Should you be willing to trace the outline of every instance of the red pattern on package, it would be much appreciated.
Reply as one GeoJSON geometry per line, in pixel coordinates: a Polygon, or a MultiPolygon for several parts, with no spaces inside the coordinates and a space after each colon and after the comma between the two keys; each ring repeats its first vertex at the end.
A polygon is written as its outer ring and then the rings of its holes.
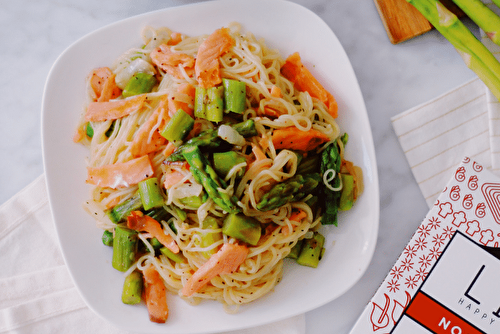
{"type": "Polygon", "coordinates": [[[405,248],[356,323],[350,334],[389,334],[414,296],[452,237],[455,231],[459,230],[475,241],[486,246],[498,247],[500,240],[500,179],[485,169],[479,164],[465,157],[449,182],[405,248]]]}

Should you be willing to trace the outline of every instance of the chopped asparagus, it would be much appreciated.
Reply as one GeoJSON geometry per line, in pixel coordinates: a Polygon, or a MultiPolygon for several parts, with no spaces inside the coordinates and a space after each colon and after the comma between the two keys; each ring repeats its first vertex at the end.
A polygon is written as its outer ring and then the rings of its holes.
{"type": "Polygon", "coordinates": [[[157,80],[155,76],[151,74],[142,72],[139,72],[134,74],[125,87],[122,92],[122,97],[128,97],[145,93],[151,92],[151,91],[157,82],[157,80]]]}
{"type": "Polygon", "coordinates": [[[134,271],[125,278],[123,287],[122,292],[122,302],[129,305],[138,304],[141,302],[141,297],[143,285],[143,280],[142,275],[139,271],[134,271]]]}
{"type": "Polygon", "coordinates": [[[199,118],[203,118],[213,122],[219,122],[223,120],[224,102],[223,98],[224,92],[224,86],[212,87],[205,89],[198,86],[195,93],[195,116],[199,118]]]}
{"type": "Polygon", "coordinates": [[[93,128],[90,122],[87,122],[85,126],[85,130],[86,134],[89,138],[92,138],[94,134],[93,128]]]}
{"type": "Polygon", "coordinates": [[[160,134],[168,140],[173,142],[183,140],[188,134],[194,126],[194,119],[182,109],[179,109],[172,117],[160,134]]]}
{"type": "Polygon", "coordinates": [[[115,229],[113,244],[113,249],[112,264],[113,268],[123,272],[127,271],[134,262],[138,246],[138,234],[136,231],[126,228],[118,226],[115,229]]]}
{"type": "Polygon", "coordinates": [[[109,217],[111,221],[117,224],[118,223],[125,220],[128,215],[133,211],[142,209],[142,201],[138,192],[135,195],[121,203],[117,205],[111,209],[106,211],[107,216],[109,217]]]}
{"type": "Polygon", "coordinates": [[[157,177],[153,177],[142,181],[138,183],[139,193],[144,210],[148,210],[161,207],[163,205],[164,201],[159,184],[157,177]]]}
{"type": "Polygon", "coordinates": [[[287,256],[287,258],[290,258],[296,260],[298,257],[301,251],[304,239],[301,239],[297,241],[297,243],[292,248],[287,256]]]}
{"type": "Polygon", "coordinates": [[[231,79],[223,78],[222,83],[224,88],[224,92],[225,110],[228,112],[232,112],[236,113],[241,114],[245,111],[246,107],[246,84],[243,82],[231,79]]]}
{"type": "Polygon", "coordinates": [[[219,188],[223,188],[222,183],[217,174],[213,169],[208,160],[201,152],[197,146],[190,146],[183,150],[182,154],[190,166],[190,170],[197,182],[201,184],[210,198],[226,212],[238,212],[239,210],[235,204],[237,199],[235,199],[224,191],[219,191],[219,188]]]}
{"type": "MultiPolygon", "coordinates": [[[[219,176],[225,179],[230,170],[235,166],[243,162],[246,162],[246,158],[240,154],[234,151],[230,151],[226,152],[217,152],[213,154],[213,161],[214,165],[213,166],[215,170],[219,176]]],[[[238,171],[237,177],[242,177],[246,169],[243,168],[238,171]]]]}
{"type": "Polygon", "coordinates": [[[257,209],[261,211],[266,211],[275,209],[287,203],[299,201],[303,199],[308,195],[314,192],[322,180],[318,173],[311,173],[303,175],[298,174],[284,181],[277,184],[266,193],[262,197],[257,205],[257,209]]]}
{"type": "Polygon", "coordinates": [[[166,247],[162,247],[161,249],[160,247],[160,252],[167,257],[173,261],[177,263],[180,263],[185,261],[185,257],[182,254],[182,252],[176,253],[174,253],[166,247]]]}
{"type": "MultiPolygon", "coordinates": [[[[335,142],[326,147],[324,151],[322,152],[320,168],[321,174],[324,175],[327,171],[332,170],[335,172],[335,176],[330,185],[334,188],[340,187],[341,179],[339,174],[341,166],[341,159],[338,144],[335,142]]],[[[325,225],[337,225],[338,223],[337,218],[339,201],[341,193],[340,191],[334,191],[325,186],[323,188],[322,186],[324,199],[323,204],[324,211],[320,222],[325,225]]]]}
{"type": "MultiPolygon", "coordinates": [[[[218,137],[218,133],[217,129],[211,129],[204,131],[197,136],[190,139],[183,144],[178,147],[176,151],[169,156],[166,161],[170,162],[177,161],[182,161],[185,159],[182,155],[183,150],[190,146],[194,146],[201,147],[209,149],[220,149],[224,142],[222,138],[218,137]]],[[[256,130],[254,120],[248,120],[232,125],[232,126],[236,131],[244,137],[249,137],[254,136],[258,134],[256,130]]]]}
{"type": "Polygon", "coordinates": [[[242,214],[228,214],[224,220],[222,230],[223,233],[229,236],[250,244],[256,246],[261,236],[261,226],[259,222],[255,219],[251,217],[246,216],[242,214]]]}
{"type": "Polygon", "coordinates": [[[304,239],[304,243],[297,259],[297,263],[301,265],[316,268],[318,265],[321,257],[324,244],[325,240],[324,236],[315,231],[313,237],[309,239],[304,239]]]}
{"type": "MultiPolygon", "coordinates": [[[[207,231],[200,232],[200,239],[199,246],[203,248],[207,247],[220,240],[223,239],[222,232],[218,231],[213,231],[219,229],[218,222],[216,218],[211,216],[207,216],[202,224],[203,229],[207,231]]],[[[208,259],[212,255],[217,252],[217,248],[213,248],[209,250],[202,252],[203,256],[208,259]]]]}
{"type": "Polygon", "coordinates": [[[354,178],[352,175],[348,174],[341,174],[342,182],[342,188],[340,197],[339,202],[339,210],[344,211],[350,210],[352,207],[354,203],[354,190],[355,192],[354,183],[354,178]]]}
{"type": "Polygon", "coordinates": [[[201,194],[203,195],[197,196],[190,196],[182,198],[179,199],[180,202],[185,205],[192,208],[198,209],[202,204],[206,202],[207,198],[208,197],[206,193],[201,194]]]}
{"type": "Polygon", "coordinates": [[[113,234],[111,231],[105,230],[102,235],[102,241],[104,245],[109,246],[113,246],[113,234]]]}

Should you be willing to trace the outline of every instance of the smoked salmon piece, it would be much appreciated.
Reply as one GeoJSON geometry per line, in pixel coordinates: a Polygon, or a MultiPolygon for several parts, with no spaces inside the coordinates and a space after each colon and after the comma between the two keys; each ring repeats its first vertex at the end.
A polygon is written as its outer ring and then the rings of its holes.
{"type": "Polygon", "coordinates": [[[219,84],[222,82],[220,71],[219,57],[228,51],[235,43],[234,39],[230,36],[228,28],[222,28],[217,30],[204,40],[199,47],[197,54],[195,66],[195,72],[198,85],[203,88],[209,88],[219,84]]]}
{"type": "Polygon", "coordinates": [[[174,253],[179,253],[180,250],[174,239],[169,235],[165,234],[160,223],[153,218],[149,216],[145,215],[140,211],[132,211],[130,215],[127,218],[127,227],[134,230],[141,232],[147,232],[157,239],[162,245],[166,247],[174,253]]]}
{"type": "Polygon", "coordinates": [[[169,98],[168,103],[169,115],[174,115],[180,108],[193,118],[194,118],[194,104],[195,94],[196,88],[188,83],[183,83],[177,88],[177,92],[171,97],[169,98]]]}
{"type": "Polygon", "coordinates": [[[90,75],[90,84],[96,96],[96,100],[102,102],[108,101],[111,99],[115,99],[121,95],[121,89],[116,85],[115,80],[115,76],[113,72],[107,67],[101,67],[93,70],[90,75]]]}
{"type": "Polygon", "coordinates": [[[150,321],[157,323],[165,323],[168,317],[169,311],[166,298],[166,287],[160,275],[152,264],[142,271],[144,283],[143,298],[144,299],[148,310],[150,321]]]}
{"type": "Polygon", "coordinates": [[[281,74],[293,83],[296,89],[300,91],[307,92],[312,96],[322,101],[327,107],[332,117],[336,118],[338,115],[338,106],[336,101],[332,94],[328,92],[302,63],[299,53],[297,52],[287,58],[284,65],[281,68],[281,74]]]}
{"type": "Polygon", "coordinates": [[[317,130],[313,129],[306,131],[302,131],[294,126],[283,128],[274,130],[272,136],[272,141],[275,149],[287,149],[307,152],[313,150],[322,144],[329,141],[330,139],[327,135],[317,130]]]}
{"type": "Polygon", "coordinates": [[[151,115],[145,123],[141,125],[141,126],[134,136],[130,147],[132,156],[137,157],[145,155],[155,151],[167,141],[164,137],[160,135],[159,130],[163,129],[166,123],[169,119],[167,109],[167,96],[165,95],[161,99],[157,108],[151,115]],[[154,127],[160,120],[160,124],[157,130],[155,130],[150,139],[150,134],[154,127]],[[159,120],[160,116],[163,119],[159,120]]]}
{"type": "Polygon", "coordinates": [[[86,182],[93,185],[101,187],[107,187],[115,189],[118,188],[128,187],[152,176],[153,174],[153,168],[149,158],[147,155],[122,163],[117,163],[109,165],[105,165],[100,167],[87,167],[87,172],[88,174],[86,182]]]}
{"type": "Polygon", "coordinates": [[[140,109],[143,105],[146,99],[146,94],[142,94],[134,97],[122,100],[118,100],[105,102],[91,102],[88,107],[85,116],[86,121],[90,121],[95,122],[100,121],[113,120],[121,118],[130,114],[140,109]]]}
{"type": "Polygon", "coordinates": [[[179,66],[183,67],[190,78],[194,74],[194,68],[195,60],[193,57],[183,53],[171,51],[170,47],[166,44],[162,44],[153,50],[150,54],[151,59],[154,64],[169,74],[179,79],[183,79],[182,71],[179,68],[179,66]]]}
{"type": "Polygon", "coordinates": [[[217,252],[211,256],[207,262],[200,267],[198,269],[188,280],[181,291],[183,295],[188,297],[200,290],[204,286],[213,278],[219,275],[232,273],[237,270],[240,265],[244,262],[248,254],[249,250],[246,246],[235,244],[224,243],[222,247],[217,252]]]}

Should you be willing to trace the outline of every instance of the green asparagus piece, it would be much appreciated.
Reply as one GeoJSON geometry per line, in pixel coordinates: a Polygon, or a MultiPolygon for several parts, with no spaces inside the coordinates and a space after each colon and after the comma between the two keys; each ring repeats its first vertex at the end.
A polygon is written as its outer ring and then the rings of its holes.
{"type": "Polygon", "coordinates": [[[316,268],[318,265],[323,252],[323,248],[325,240],[324,236],[315,231],[313,237],[309,239],[304,239],[304,243],[297,259],[297,263],[301,265],[316,268]]]}
{"type": "Polygon", "coordinates": [[[122,303],[132,305],[141,303],[141,296],[142,292],[143,284],[142,274],[138,271],[134,271],[125,278],[123,287],[122,292],[122,303]]]}
{"type": "MultiPolygon", "coordinates": [[[[246,158],[240,154],[234,151],[229,151],[227,152],[217,152],[213,154],[213,163],[214,163],[213,167],[220,177],[225,179],[230,170],[235,166],[243,162],[246,162],[246,158]]],[[[243,168],[238,171],[237,177],[243,177],[245,170],[245,168],[243,168]]]]}
{"type": "Polygon", "coordinates": [[[251,217],[246,216],[242,214],[228,214],[224,220],[222,230],[224,234],[237,239],[254,246],[257,244],[261,236],[261,227],[260,222],[255,219],[251,217]]]}
{"type": "Polygon", "coordinates": [[[177,263],[180,263],[185,261],[185,257],[183,256],[182,252],[177,253],[173,253],[171,250],[166,247],[162,247],[161,249],[160,247],[160,252],[167,257],[173,261],[177,263]]]}
{"type": "MultiPolygon", "coordinates": [[[[182,161],[185,159],[182,155],[183,150],[191,146],[201,147],[211,149],[216,149],[221,147],[222,143],[226,143],[222,138],[218,137],[218,133],[217,129],[210,129],[204,131],[197,136],[190,139],[183,144],[179,146],[175,152],[170,155],[166,160],[170,162],[177,161],[182,161]]],[[[244,137],[249,137],[254,136],[258,134],[256,130],[254,120],[248,120],[232,125],[232,126],[236,131],[244,137]]]]}
{"type": "Polygon", "coordinates": [[[153,248],[154,249],[156,250],[162,248],[163,246],[159,240],[155,237],[154,237],[150,239],[149,238],[149,242],[153,248]]]}
{"type": "MultiPolygon", "coordinates": [[[[341,179],[339,174],[341,166],[341,159],[338,144],[335,142],[326,147],[322,153],[320,167],[321,175],[325,175],[329,170],[335,171],[335,178],[329,183],[334,188],[340,187],[341,179]]],[[[337,220],[338,209],[341,192],[339,191],[333,191],[324,185],[322,188],[324,201],[323,204],[324,209],[322,214],[321,223],[325,225],[333,225],[337,226],[338,221],[337,220]]]]}
{"type": "Polygon", "coordinates": [[[111,231],[105,230],[103,233],[102,237],[102,241],[104,245],[108,246],[112,246],[113,244],[113,233],[111,231]]]}
{"type": "Polygon", "coordinates": [[[321,176],[317,173],[303,174],[298,174],[284,181],[277,184],[266,193],[262,197],[257,205],[257,209],[261,211],[266,211],[275,209],[287,203],[299,201],[303,199],[308,195],[314,192],[321,182],[321,176]]]}
{"type": "Polygon", "coordinates": [[[90,122],[87,122],[85,126],[85,131],[87,136],[91,138],[93,137],[94,133],[92,126],[90,122]]]}
{"type": "Polygon", "coordinates": [[[144,213],[159,222],[160,222],[163,220],[168,220],[171,216],[171,214],[162,207],[157,207],[159,208],[154,208],[149,210],[144,213]]]}
{"type": "Polygon", "coordinates": [[[195,117],[202,118],[206,119],[213,122],[219,122],[223,120],[224,102],[223,98],[224,94],[224,86],[219,86],[217,87],[212,87],[205,89],[200,87],[196,87],[195,96],[195,107],[194,111],[195,117]]]}
{"type": "Polygon", "coordinates": [[[339,201],[339,210],[344,211],[350,210],[352,207],[354,203],[354,178],[352,175],[348,174],[341,174],[342,183],[342,187],[341,194],[339,201]]]}
{"type": "Polygon", "coordinates": [[[298,257],[301,251],[303,244],[304,239],[301,239],[297,241],[297,243],[292,248],[287,256],[287,258],[290,258],[296,260],[298,257]]]}
{"type": "MultiPolygon", "coordinates": [[[[213,231],[219,229],[218,222],[216,218],[211,216],[207,216],[202,224],[203,229],[207,231],[200,232],[200,239],[199,246],[203,248],[207,247],[220,240],[223,239],[222,232],[218,231],[213,231]]],[[[203,256],[208,259],[212,255],[216,253],[218,249],[214,248],[209,250],[202,253],[203,256]]]]}
{"type": "Polygon", "coordinates": [[[122,92],[122,97],[128,97],[145,93],[149,93],[153,88],[157,82],[156,76],[146,73],[140,72],[135,74],[134,74],[127,84],[122,92]]]}
{"type": "Polygon", "coordinates": [[[163,205],[164,201],[159,184],[157,177],[153,177],[142,181],[138,183],[139,193],[144,210],[149,210],[153,208],[158,208],[163,205]]]}
{"type": "Polygon", "coordinates": [[[498,16],[491,10],[480,0],[453,0],[458,7],[483,30],[486,34],[495,44],[500,45],[500,17],[498,16]]]}
{"type": "Polygon", "coordinates": [[[455,48],[462,57],[467,66],[475,72],[496,97],[500,100],[500,64],[492,54],[467,28],[459,19],[438,1],[434,0],[405,0],[416,8],[455,48]]]}
{"type": "Polygon", "coordinates": [[[224,104],[223,96],[224,96],[224,86],[219,86],[217,87],[212,87],[207,89],[207,93],[208,101],[206,105],[206,119],[213,122],[220,122],[223,120],[224,104]]]}
{"type": "Polygon", "coordinates": [[[202,204],[206,202],[207,198],[208,197],[206,193],[201,194],[203,195],[197,196],[190,196],[182,198],[179,199],[180,202],[185,205],[189,207],[198,209],[202,204]]]}
{"type": "Polygon", "coordinates": [[[141,210],[143,206],[142,205],[142,201],[138,192],[136,194],[122,203],[117,205],[111,209],[106,211],[107,216],[109,217],[111,221],[117,224],[118,223],[125,220],[127,216],[129,216],[132,211],[141,210]]]}
{"type": "Polygon", "coordinates": [[[223,78],[222,82],[224,89],[225,111],[230,112],[241,114],[246,110],[246,84],[243,82],[231,79],[223,78]]]}
{"type": "Polygon", "coordinates": [[[298,163],[296,174],[316,173],[319,172],[320,162],[321,156],[318,154],[311,154],[306,157],[302,158],[299,164],[298,163]]]}
{"type": "Polygon", "coordinates": [[[179,109],[172,117],[160,134],[169,141],[173,142],[183,140],[188,134],[194,126],[194,119],[182,109],[179,109]]]}
{"type": "Polygon", "coordinates": [[[211,199],[224,210],[231,213],[238,212],[239,210],[235,203],[237,200],[223,191],[219,191],[219,188],[222,188],[222,184],[216,173],[213,169],[208,160],[202,153],[197,146],[190,146],[183,150],[182,154],[190,166],[190,170],[197,182],[201,184],[211,199]]]}
{"type": "Polygon", "coordinates": [[[134,261],[138,246],[138,234],[136,231],[123,227],[117,226],[115,229],[113,244],[112,266],[116,269],[124,272],[128,270],[134,261]]]}

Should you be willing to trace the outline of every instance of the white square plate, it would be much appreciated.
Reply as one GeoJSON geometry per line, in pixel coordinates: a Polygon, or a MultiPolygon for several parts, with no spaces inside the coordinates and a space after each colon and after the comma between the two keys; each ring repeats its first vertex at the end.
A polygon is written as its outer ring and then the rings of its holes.
{"type": "Polygon", "coordinates": [[[330,28],[314,13],[294,3],[278,0],[250,0],[246,1],[222,0],[166,9],[140,15],[109,25],[80,39],[63,52],[53,66],[46,82],[42,110],[43,155],[50,203],[64,258],[77,287],[89,307],[99,315],[119,327],[131,331],[154,333],[205,333],[241,329],[273,322],[312,310],[339,297],[358,281],[368,266],[375,248],[379,221],[379,194],[377,170],[373,142],[365,105],[354,72],[343,48],[330,28]],[[164,26],[188,35],[208,34],[233,21],[241,22],[243,30],[252,32],[257,38],[264,38],[268,46],[278,49],[284,58],[297,50],[308,68],[336,98],[339,106],[339,123],[342,131],[348,132],[347,158],[363,168],[365,190],[353,209],[339,216],[339,227],[325,226],[322,231],[326,237],[326,253],[318,268],[313,269],[286,262],[283,278],[272,293],[248,305],[242,306],[238,314],[226,314],[219,302],[205,302],[197,306],[191,306],[176,296],[169,294],[167,298],[170,311],[169,319],[162,325],[150,323],[145,305],[132,306],[121,304],[121,292],[124,276],[110,266],[112,249],[101,244],[102,231],[95,227],[94,220],[82,209],[82,204],[87,198],[89,189],[86,183],[85,148],[72,142],[76,124],[84,102],[85,78],[94,67],[108,66],[123,52],[142,43],[140,32],[145,25],[156,27],[164,26]]]}

